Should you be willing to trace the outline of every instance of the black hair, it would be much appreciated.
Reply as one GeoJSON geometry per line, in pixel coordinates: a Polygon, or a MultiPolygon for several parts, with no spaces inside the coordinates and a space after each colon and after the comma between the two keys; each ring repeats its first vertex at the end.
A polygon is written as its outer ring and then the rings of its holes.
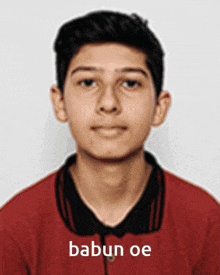
{"type": "Polygon", "coordinates": [[[162,89],[163,81],[163,58],[164,54],[160,43],[152,31],[148,28],[148,24],[147,20],[143,20],[140,16],[133,14],[129,15],[112,11],[97,11],[86,14],[85,16],[79,17],[68,22],[61,26],[55,41],[54,47],[56,54],[56,69],[58,86],[62,92],[69,63],[72,58],[84,44],[98,42],[116,42],[128,45],[136,48],[142,51],[146,54],[146,62],[148,67],[151,72],[153,79],[157,97],[162,89]]]}

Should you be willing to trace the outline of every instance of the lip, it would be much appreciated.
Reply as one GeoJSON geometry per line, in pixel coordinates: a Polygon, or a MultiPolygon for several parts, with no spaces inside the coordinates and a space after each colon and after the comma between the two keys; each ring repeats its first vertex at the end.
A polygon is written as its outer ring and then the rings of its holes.
{"type": "Polygon", "coordinates": [[[127,128],[128,127],[123,126],[115,125],[113,126],[96,126],[92,127],[92,130],[97,133],[101,136],[108,138],[114,138],[119,136],[123,134],[127,128]]]}

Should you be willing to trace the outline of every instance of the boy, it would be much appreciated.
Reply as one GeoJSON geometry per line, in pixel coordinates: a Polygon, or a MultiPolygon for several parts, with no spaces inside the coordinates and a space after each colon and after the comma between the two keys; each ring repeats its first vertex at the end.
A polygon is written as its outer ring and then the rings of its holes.
{"type": "Polygon", "coordinates": [[[24,191],[9,202],[2,210],[4,233],[3,269],[5,274],[218,274],[218,204],[214,199],[201,189],[190,184],[161,169],[154,157],[144,151],[143,146],[152,126],[159,126],[165,119],[171,101],[169,92],[162,90],[163,70],[163,52],[157,39],[140,17],[105,11],[92,13],[69,22],[61,28],[55,43],[57,74],[58,85],[51,86],[51,97],[56,117],[60,122],[68,122],[72,135],[76,142],[76,154],[69,158],[61,169],[24,191]]]}

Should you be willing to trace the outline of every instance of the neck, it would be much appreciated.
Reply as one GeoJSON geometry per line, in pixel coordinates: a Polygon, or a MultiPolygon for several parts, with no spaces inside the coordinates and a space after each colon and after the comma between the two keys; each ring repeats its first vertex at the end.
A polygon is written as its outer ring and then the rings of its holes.
{"type": "Polygon", "coordinates": [[[125,216],[127,211],[138,201],[142,194],[151,171],[151,165],[146,162],[144,157],[143,147],[142,149],[128,157],[119,160],[109,161],[105,161],[97,159],[82,152],[77,153],[77,157],[76,162],[70,169],[74,181],[79,194],[84,202],[94,213],[100,220],[105,221],[106,224],[113,224],[122,217],[125,216]]]}

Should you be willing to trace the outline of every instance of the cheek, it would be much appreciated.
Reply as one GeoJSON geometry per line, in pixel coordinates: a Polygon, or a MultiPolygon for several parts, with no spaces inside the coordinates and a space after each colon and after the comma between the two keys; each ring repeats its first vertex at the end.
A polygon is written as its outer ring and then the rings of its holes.
{"type": "Polygon", "coordinates": [[[66,110],[69,121],[73,121],[72,122],[80,120],[89,116],[91,111],[92,106],[91,101],[86,100],[80,97],[74,96],[75,95],[70,95],[65,98],[66,104],[66,110]]]}
{"type": "Polygon", "coordinates": [[[147,101],[146,98],[143,99],[137,102],[134,102],[132,105],[128,106],[127,112],[129,115],[131,119],[132,124],[137,126],[138,127],[143,126],[141,127],[146,127],[146,126],[151,124],[153,120],[154,108],[154,102],[150,97],[147,101]]]}
{"type": "Polygon", "coordinates": [[[66,112],[68,117],[68,121],[71,132],[74,137],[81,134],[85,133],[85,130],[88,126],[92,116],[92,106],[91,102],[87,102],[83,101],[78,99],[80,98],[76,98],[72,97],[67,97],[66,100],[66,112]]]}

